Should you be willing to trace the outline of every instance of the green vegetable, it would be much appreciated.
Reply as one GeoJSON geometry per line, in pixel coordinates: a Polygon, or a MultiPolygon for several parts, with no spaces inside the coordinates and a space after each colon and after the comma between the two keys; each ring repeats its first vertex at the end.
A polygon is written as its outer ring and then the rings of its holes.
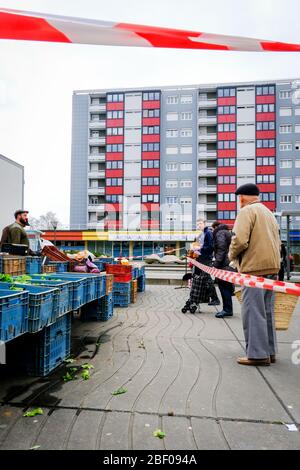
{"type": "Polygon", "coordinates": [[[18,276],[15,280],[15,282],[20,283],[27,283],[27,282],[32,280],[32,277],[28,275],[20,275],[22,276],[18,276]]]}
{"type": "Polygon", "coordinates": [[[64,381],[64,382],[73,381],[71,380],[76,380],[78,377],[75,375],[78,370],[77,368],[70,368],[68,372],[62,377],[64,381]]]}
{"type": "Polygon", "coordinates": [[[75,362],[75,360],[71,358],[70,359],[66,359],[64,362],[68,364],[71,364],[75,362]]]}
{"type": "Polygon", "coordinates": [[[123,394],[127,392],[127,389],[126,389],[122,387],[116,390],[117,391],[112,392],[112,395],[116,396],[117,395],[123,394]]]}
{"type": "Polygon", "coordinates": [[[18,291],[23,291],[24,289],[23,288],[19,288],[14,285],[13,285],[11,286],[10,286],[9,290],[18,291]]]}
{"type": "Polygon", "coordinates": [[[94,366],[89,364],[84,364],[80,367],[83,369],[87,370],[94,369],[94,366]]]}
{"type": "Polygon", "coordinates": [[[23,416],[26,417],[33,417],[37,415],[43,415],[43,410],[41,408],[37,408],[31,411],[26,412],[23,416]]]}
{"type": "Polygon", "coordinates": [[[157,429],[157,430],[153,432],[153,436],[156,437],[160,438],[158,439],[162,439],[167,435],[164,432],[159,429],[157,429]]]}
{"type": "Polygon", "coordinates": [[[42,446],[38,445],[36,445],[28,449],[31,450],[36,450],[40,448],[42,446]]]}
{"type": "Polygon", "coordinates": [[[13,277],[11,275],[7,274],[0,274],[0,282],[4,282],[11,283],[13,282],[13,277]]]}
{"type": "Polygon", "coordinates": [[[85,380],[88,380],[90,377],[90,372],[88,370],[84,370],[82,373],[81,377],[85,380]]]}

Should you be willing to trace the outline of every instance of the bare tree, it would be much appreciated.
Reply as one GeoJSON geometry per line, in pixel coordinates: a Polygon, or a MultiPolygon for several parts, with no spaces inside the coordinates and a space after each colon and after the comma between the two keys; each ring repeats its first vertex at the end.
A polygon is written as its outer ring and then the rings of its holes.
{"type": "Polygon", "coordinates": [[[60,228],[61,224],[61,223],[58,219],[55,213],[54,213],[50,211],[43,215],[42,215],[38,218],[31,217],[29,218],[29,222],[32,228],[36,229],[47,230],[55,230],[60,228]]]}

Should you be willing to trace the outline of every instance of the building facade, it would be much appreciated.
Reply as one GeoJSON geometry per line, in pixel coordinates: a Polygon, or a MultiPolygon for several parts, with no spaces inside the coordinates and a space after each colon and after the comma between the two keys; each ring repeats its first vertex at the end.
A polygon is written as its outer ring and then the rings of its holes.
{"type": "Polygon", "coordinates": [[[23,209],[24,199],[24,167],[21,165],[2,155],[0,155],[0,199],[1,203],[0,220],[0,232],[6,226],[14,222],[14,212],[19,209],[23,209]]]}
{"type": "Polygon", "coordinates": [[[238,211],[235,191],[238,186],[250,182],[258,184],[264,204],[273,212],[297,208],[300,200],[300,81],[294,80],[275,81],[133,89],[75,91],[73,95],[73,126],[70,229],[78,230],[116,231],[115,241],[127,242],[126,233],[136,234],[137,246],[143,234],[157,236],[166,233],[183,232],[189,239],[196,228],[197,218],[203,218],[210,222],[217,219],[232,226],[238,211]]]}

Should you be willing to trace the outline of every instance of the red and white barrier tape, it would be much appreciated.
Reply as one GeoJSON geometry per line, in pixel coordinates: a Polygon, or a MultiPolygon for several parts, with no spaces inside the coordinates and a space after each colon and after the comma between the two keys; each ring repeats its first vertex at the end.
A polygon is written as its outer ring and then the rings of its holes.
{"type": "Polygon", "coordinates": [[[122,46],[172,48],[229,51],[275,52],[300,52],[300,45],[260,39],[192,31],[125,23],[96,20],[23,11],[0,8],[0,39],[6,39],[71,43],[122,46]]]}
{"type": "Polygon", "coordinates": [[[270,290],[276,292],[284,293],[293,295],[300,296],[300,284],[296,284],[292,283],[273,280],[261,277],[238,273],[222,270],[204,265],[200,263],[193,259],[187,258],[192,264],[200,269],[205,272],[227,282],[241,286],[270,290]]]}

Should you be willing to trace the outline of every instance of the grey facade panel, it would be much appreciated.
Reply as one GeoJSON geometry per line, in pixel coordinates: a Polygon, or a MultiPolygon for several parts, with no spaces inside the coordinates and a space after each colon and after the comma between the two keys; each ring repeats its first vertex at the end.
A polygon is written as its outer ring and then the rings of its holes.
{"type": "Polygon", "coordinates": [[[71,193],[70,216],[70,229],[76,229],[85,228],[87,224],[87,216],[88,218],[87,207],[88,197],[87,193],[88,177],[87,179],[88,165],[88,130],[89,116],[88,112],[89,102],[89,95],[81,94],[74,94],[73,97],[72,134],[72,150],[71,173],[71,193]]]}

